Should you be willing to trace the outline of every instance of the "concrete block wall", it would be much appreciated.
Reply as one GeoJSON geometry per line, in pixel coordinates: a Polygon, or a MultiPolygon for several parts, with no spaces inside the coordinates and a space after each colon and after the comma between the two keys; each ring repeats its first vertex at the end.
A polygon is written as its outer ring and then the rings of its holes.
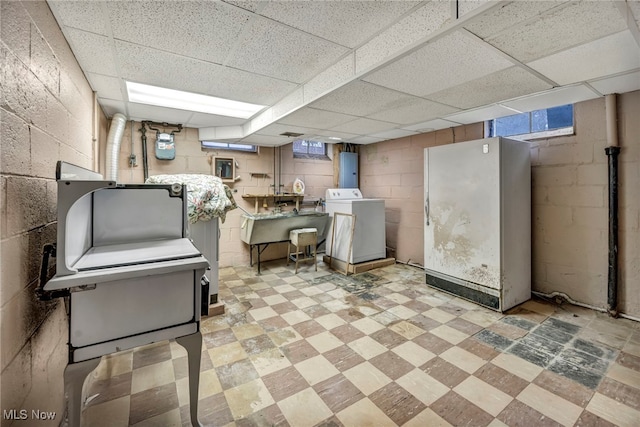
{"type": "Polygon", "coordinates": [[[364,196],[370,198],[385,198],[386,226],[385,230],[389,255],[396,257],[399,261],[423,264],[424,254],[424,226],[423,222],[424,210],[424,148],[439,145],[476,139],[483,137],[483,124],[472,124],[362,146],[360,160],[360,186],[364,196]]]}
{"type": "MultiPolygon", "coordinates": [[[[149,175],[194,173],[199,174],[212,174],[211,157],[233,157],[237,163],[236,176],[241,177],[236,181],[228,184],[233,191],[235,202],[249,212],[255,212],[254,199],[243,199],[241,195],[252,194],[273,194],[274,174],[274,155],[281,155],[281,181],[285,186],[283,191],[291,191],[293,180],[299,176],[305,183],[305,194],[313,198],[324,197],[325,189],[330,187],[333,175],[332,162],[327,160],[305,159],[293,159],[292,143],[277,149],[270,147],[259,147],[258,153],[252,153],[223,150],[202,150],[197,129],[187,128],[175,134],[176,156],[175,160],[159,160],[155,158],[154,151],[156,137],[155,132],[147,130],[147,136],[149,175]],[[250,175],[252,173],[267,173],[266,177],[250,175]]],[[[128,121],[125,128],[120,149],[118,183],[142,183],[144,179],[142,160],[141,123],[128,121]],[[129,157],[132,152],[137,157],[137,166],[129,167],[129,157]]],[[[240,240],[240,229],[243,222],[241,209],[236,209],[227,213],[225,222],[220,224],[220,233],[219,262],[221,267],[235,265],[249,265],[249,246],[240,240]]],[[[284,258],[286,254],[286,244],[272,244],[261,255],[261,260],[284,258]]],[[[263,201],[259,200],[259,212],[271,211],[274,207],[271,202],[266,209],[262,207],[263,201]]],[[[103,143],[99,150],[102,154],[106,148],[103,143]]],[[[289,205],[283,210],[291,210],[295,205],[289,205]]]]}
{"type": "MultiPolygon", "coordinates": [[[[1,1],[0,6],[0,54],[2,65],[0,76],[0,140],[1,223],[0,228],[0,313],[1,335],[0,351],[1,381],[0,410],[36,409],[57,413],[54,421],[37,421],[40,426],[57,426],[62,419],[63,403],[63,370],[67,362],[67,323],[64,305],[59,301],[44,303],[35,298],[43,244],[56,241],[57,186],[55,182],[55,167],[57,160],[64,160],[89,168],[93,168],[94,132],[94,107],[93,94],[46,3],[42,1],[1,1]]],[[[24,424],[4,419],[1,425],[24,424]]]]}

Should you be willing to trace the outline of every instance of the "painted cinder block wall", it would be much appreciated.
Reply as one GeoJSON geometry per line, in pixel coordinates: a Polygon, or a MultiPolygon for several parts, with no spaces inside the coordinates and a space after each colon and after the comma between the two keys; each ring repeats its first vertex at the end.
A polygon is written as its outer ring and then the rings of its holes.
{"type": "MultiPolygon", "coordinates": [[[[0,6],[0,51],[2,67],[0,74],[1,165],[0,169],[2,218],[0,259],[1,385],[0,410],[36,409],[58,413],[54,421],[37,421],[40,426],[57,426],[62,419],[63,401],[63,371],[67,361],[68,328],[64,306],[60,300],[44,303],[37,300],[34,293],[38,282],[42,245],[56,241],[56,221],[57,187],[55,181],[55,161],[62,159],[91,169],[94,165],[94,135],[104,131],[106,118],[94,109],[93,94],[45,1],[1,1],[0,6]],[[99,118],[94,127],[94,113],[99,118]]],[[[2,425],[21,425],[26,423],[3,420],[2,425]]]]}
{"type": "MultiPolygon", "coordinates": [[[[606,307],[607,294],[608,240],[608,185],[604,98],[575,104],[575,135],[538,140],[531,143],[532,176],[532,244],[533,290],[544,293],[561,292],[578,302],[602,308],[606,307]]],[[[386,198],[386,223],[387,243],[398,260],[423,265],[423,241],[423,148],[484,137],[482,123],[407,137],[365,146],[361,150],[361,189],[366,196],[386,198]]],[[[620,266],[619,311],[640,318],[640,183],[640,95],[640,91],[618,95],[620,162],[620,266]]]]}

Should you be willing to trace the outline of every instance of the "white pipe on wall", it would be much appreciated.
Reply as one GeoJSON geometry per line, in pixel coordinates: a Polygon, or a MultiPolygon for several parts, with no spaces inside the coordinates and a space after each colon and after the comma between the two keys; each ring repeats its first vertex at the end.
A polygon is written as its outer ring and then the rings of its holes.
{"type": "Polygon", "coordinates": [[[605,95],[606,124],[606,128],[607,142],[609,146],[618,147],[617,116],[617,97],[615,93],[605,95]]]}
{"type": "Polygon", "coordinates": [[[105,164],[106,172],[106,179],[109,180],[117,181],[118,173],[119,155],[120,147],[127,119],[122,113],[117,113],[113,116],[107,140],[106,153],[106,160],[105,164]]]}

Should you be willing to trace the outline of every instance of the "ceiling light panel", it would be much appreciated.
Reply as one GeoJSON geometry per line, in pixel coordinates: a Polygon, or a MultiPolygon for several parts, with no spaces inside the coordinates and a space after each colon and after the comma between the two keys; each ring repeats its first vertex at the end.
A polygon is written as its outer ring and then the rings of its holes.
{"type": "Polygon", "coordinates": [[[489,74],[513,66],[511,62],[480,41],[469,36],[457,32],[444,37],[433,42],[405,57],[371,74],[363,80],[387,87],[417,96],[424,96],[489,74]]]}
{"type": "Polygon", "coordinates": [[[198,94],[181,91],[131,82],[126,82],[128,94],[128,98],[130,102],[205,113],[246,119],[251,117],[266,106],[252,104],[198,94]]]}
{"type": "Polygon", "coordinates": [[[388,1],[382,2],[360,1],[332,2],[319,1],[309,2],[297,2],[268,2],[266,6],[260,13],[265,16],[293,27],[349,48],[353,48],[359,45],[398,19],[412,8],[418,5],[420,1],[388,1]]]}

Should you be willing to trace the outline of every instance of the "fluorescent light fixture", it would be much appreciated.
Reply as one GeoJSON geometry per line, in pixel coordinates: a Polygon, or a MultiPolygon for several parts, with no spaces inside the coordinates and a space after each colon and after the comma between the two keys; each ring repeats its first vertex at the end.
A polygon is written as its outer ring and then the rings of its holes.
{"type": "Polygon", "coordinates": [[[338,141],[342,140],[342,138],[333,136],[329,136],[328,139],[338,141]]]}
{"type": "Polygon", "coordinates": [[[129,102],[172,108],[238,118],[248,119],[264,108],[265,106],[236,101],[204,95],[137,83],[126,81],[129,102]]]}

